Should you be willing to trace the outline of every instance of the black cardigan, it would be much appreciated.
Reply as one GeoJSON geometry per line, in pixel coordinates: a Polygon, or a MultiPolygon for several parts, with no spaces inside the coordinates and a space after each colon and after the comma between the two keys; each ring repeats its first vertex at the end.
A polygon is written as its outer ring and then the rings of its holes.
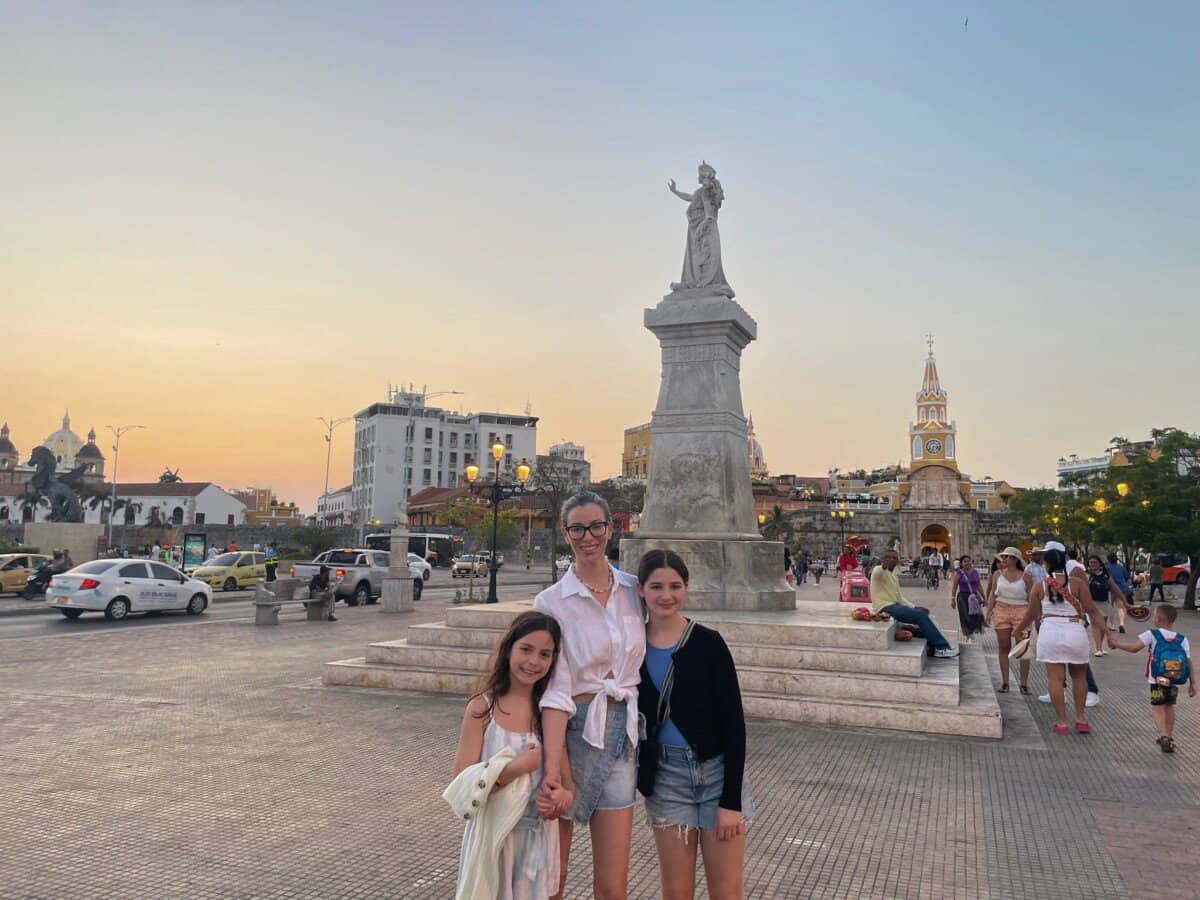
{"type": "MultiPolygon", "coordinates": [[[[736,669],[728,648],[720,634],[697,623],[686,645],[672,655],[675,671],[670,710],[670,718],[688,742],[693,752],[703,761],[724,753],[724,782],[719,807],[740,812],[745,760],[745,725],[736,669]]],[[[659,694],[643,661],[638,700],[639,711],[646,717],[648,733],[653,734],[657,727],[659,694]]],[[[653,774],[657,766],[656,741],[645,741],[640,746],[638,782],[644,794],[652,795],[653,774]]]]}

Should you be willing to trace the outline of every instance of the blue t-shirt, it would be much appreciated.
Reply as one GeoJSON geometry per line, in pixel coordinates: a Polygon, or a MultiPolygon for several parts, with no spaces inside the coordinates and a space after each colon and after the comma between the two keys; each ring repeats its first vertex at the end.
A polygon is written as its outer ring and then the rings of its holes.
{"type": "Polygon", "coordinates": [[[1122,593],[1127,595],[1133,592],[1129,582],[1128,572],[1122,564],[1107,563],[1106,568],[1108,573],[1122,593]]]}
{"type": "MultiPolygon", "coordinates": [[[[656,647],[647,642],[646,647],[645,662],[653,684],[661,692],[664,679],[671,661],[671,657],[676,648],[677,644],[665,649],[656,647]]],[[[680,747],[689,747],[687,741],[669,717],[660,724],[657,735],[659,744],[680,747]]]]}

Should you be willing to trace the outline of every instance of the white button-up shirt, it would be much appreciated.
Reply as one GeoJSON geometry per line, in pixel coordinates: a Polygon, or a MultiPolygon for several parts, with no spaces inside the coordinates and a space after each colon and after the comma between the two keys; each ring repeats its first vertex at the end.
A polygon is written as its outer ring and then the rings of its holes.
{"type": "Polygon", "coordinates": [[[587,744],[602,750],[609,699],[628,702],[627,731],[631,744],[638,743],[637,692],[645,649],[645,631],[641,601],[637,593],[635,576],[613,569],[614,584],[606,606],[601,606],[587,587],[577,578],[573,565],[558,582],[536,596],[533,607],[552,616],[559,622],[563,636],[563,647],[548,686],[540,701],[540,707],[562,710],[573,716],[576,708],[572,697],[581,694],[596,694],[589,707],[582,735],[587,744]]]}

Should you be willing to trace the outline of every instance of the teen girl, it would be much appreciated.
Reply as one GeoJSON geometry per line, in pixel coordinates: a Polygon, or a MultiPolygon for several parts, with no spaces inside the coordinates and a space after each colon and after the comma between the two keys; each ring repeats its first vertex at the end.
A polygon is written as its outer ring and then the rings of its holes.
{"type": "Polygon", "coordinates": [[[676,552],[655,549],[642,556],[637,577],[648,615],[646,653],[638,705],[647,722],[647,736],[639,754],[638,787],[645,796],[647,816],[654,833],[660,869],[661,896],[667,900],[693,900],[698,849],[702,855],[709,896],[715,900],[740,900],[744,897],[742,877],[747,821],[754,814],[745,775],[745,726],[736,670],[730,653],[720,634],[684,617],[689,570],[676,552]]]}
{"type": "Polygon", "coordinates": [[[545,773],[538,803],[544,815],[560,817],[561,877],[565,881],[574,823],[589,825],[593,859],[593,896],[599,900],[626,900],[637,770],[634,755],[638,739],[638,682],[645,649],[645,630],[635,578],[610,566],[605,551],[613,527],[607,502],[592,492],[582,492],[569,498],[562,509],[564,532],[575,559],[560,581],[537,596],[533,607],[556,618],[563,632],[562,658],[540,703],[545,737],[545,773]],[[563,785],[563,750],[569,755],[575,790],[574,803],[550,802],[563,785]]]}
{"type": "MultiPolygon", "coordinates": [[[[535,793],[542,780],[543,742],[538,703],[545,692],[561,648],[561,633],[557,622],[548,615],[532,611],[519,614],[499,643],[493,666],[482,690],[469,700],[462,722],[454,768],[455,776],[474,763],[485,762],[507,746],[517,755],[502,770],[496,784],[501,787],[528,773],[532,783],[526,811],[500,847],[497,900],[546,900],[558,891],[557,827],[542,820],[535,802],[535,793]]],[[[478,820],[472,819],[465,827],[458,884],[462,885],[467,868],[477,858],[473,851],[478,820]]],[[[557,799],[570,802],[569,776],[557,799]]]]}

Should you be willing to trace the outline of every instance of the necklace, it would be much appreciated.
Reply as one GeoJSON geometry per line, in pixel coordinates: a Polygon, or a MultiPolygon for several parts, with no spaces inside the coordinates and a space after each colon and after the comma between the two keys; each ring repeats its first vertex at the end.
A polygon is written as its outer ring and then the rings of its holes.
{"type": "Polygon", "coordinates": [[[608,578],[607,585],[602,589],[596,587],[583,580],[577,568],[573,567],[575,570],[575,575],[584,586],[594,595],[607,592],[613,587],[614,581],[613,571],[611,567],[608,567],[608,578]]]}

